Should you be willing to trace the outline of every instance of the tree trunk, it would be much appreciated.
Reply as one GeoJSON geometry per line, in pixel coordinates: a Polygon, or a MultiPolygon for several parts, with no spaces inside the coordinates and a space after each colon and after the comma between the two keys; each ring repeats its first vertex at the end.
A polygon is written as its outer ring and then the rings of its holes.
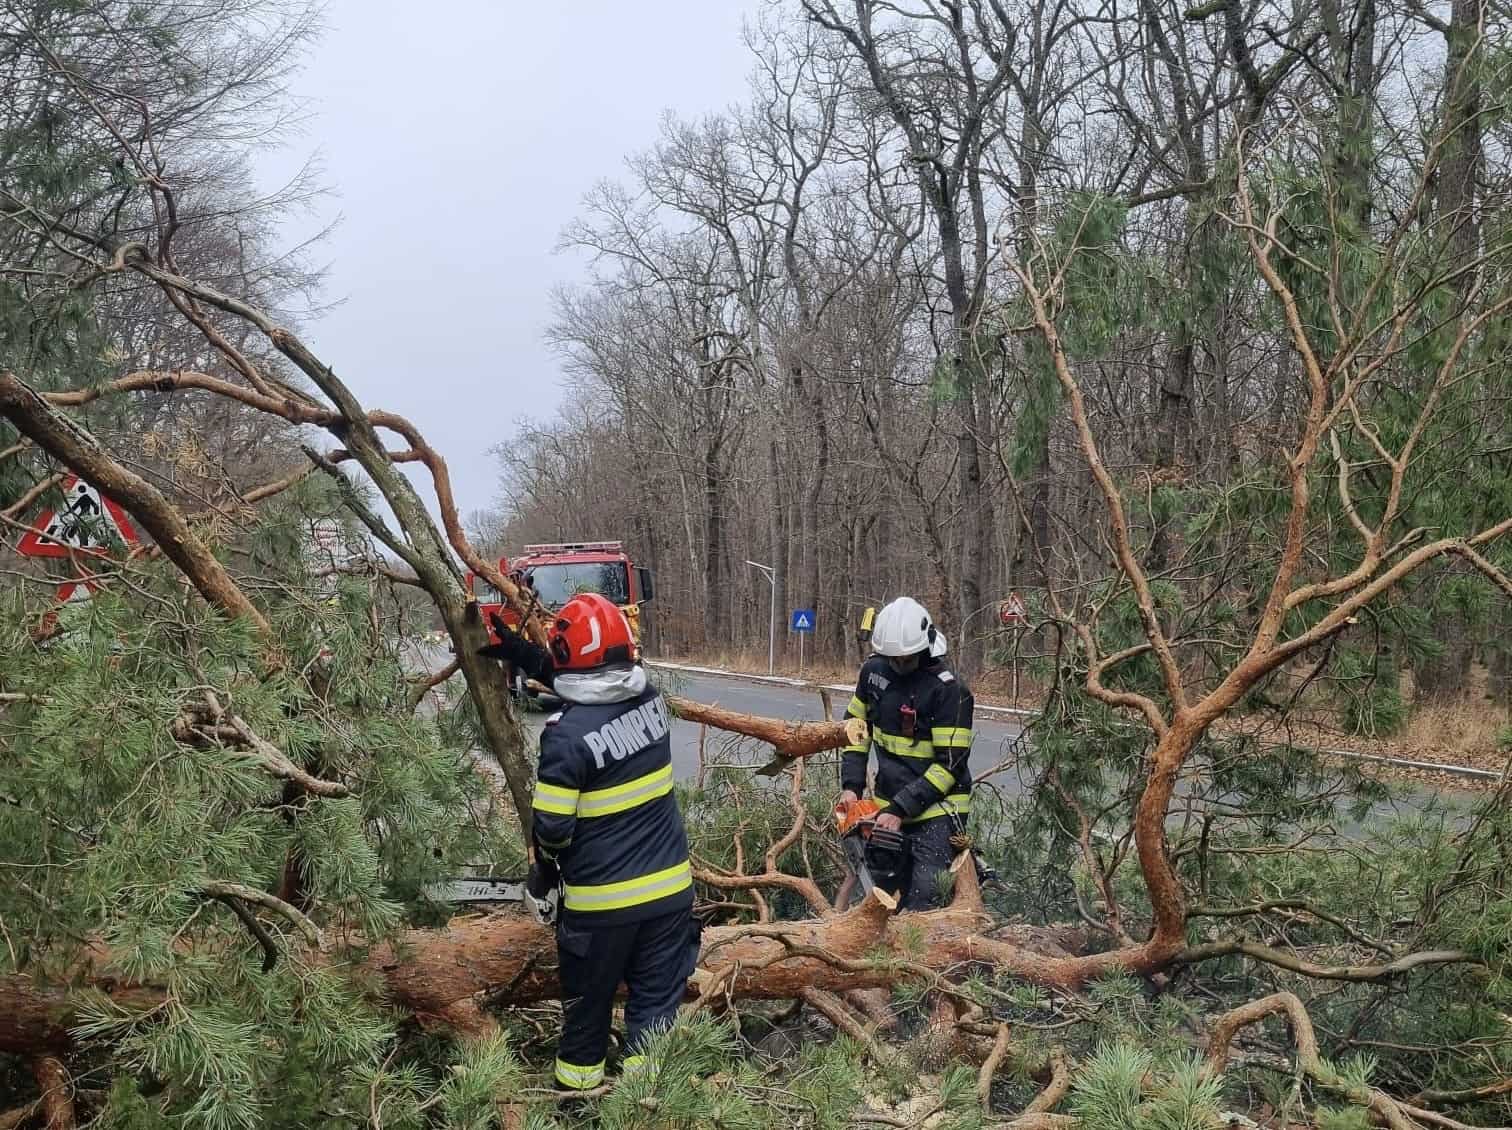
{"type": "Polygon", "coordinates": [[[795,401],[808,409],[814,436],[814,448],[795,464],[801,471],[802,522],[800,551],[802,563],[795,606],[817,608],[820,602],[821,540],[820,514],[827,477],[829,458],[829,432],[821,383],[816,377],[806,378],[801,362],[794,361],[790,370],[790,381],[795,393],[795,401]]]}
{"type": "Polygon", "coordinates": [[[982,485],[980,446],[977,433],[976,393],[974,385],[962,391],[957,402],[958,430],[958,486],[961,514],[959,527],[960,549],[960,577],[955,628],[959,643],[955,650],[955,666],[968,678],[981,669],[984,648],[979,638],[983,629],[977,614],[984,604],[983,581],[989,532],[986,517],[987,500],[982,485]]]}
{"type": "Polygon", "coordinates": [[[781,631],[781,617],[788,606],[788,563],[789,543],[787,513],[787,495],[783,461],[780,453],[778,435],[774,432],[768,446],[768,459],[771,478],[771,492],[768,501],[769,544],[767,562],[773,570],[772,590],[768,592],[768,612],[762,618],[768,629],[766,641],[770,644],[781,631]]]}
{"type": "Polygon", "coordinates": [[[704,527],[704,581],[703,585],[705,609],[704,638],[706,647],[718,647],[728,641],[727,596],[722,567],[725,530],[724,495],[722,487],[719,448],[717,442],[708,442],[702,464],[703,489],[705,498],[704,527]]]}
{"type": "Polygon", "coordinates": [[[1444,610],[1434,617],[1433,635],[1441,650],[1436,656],[1426,657],[1414,667],[1414,701],[1455,702],[1467,696],[1474,649],[1474,634],[1465,617],[1456,611],[1444,610]]]}
{"type": "MultiPolygon", "coordinates": [[[[663,557],[658,527],[649,513],[643,511],[639,516],[641,531],[641,540],[646,552],[646,562],[653,578],[653,584],[662,570],[663,557]]],[[[641,609],[641,622],[646,649],[652,654],[659,654],[664,648],[661,618],[656,609],[657,602],[654,598],[641,609]]]]}
{"type": "MultiPolygon", "coordinates": [[[[1446,241],[1446,264],[1473,263],[1481,247],[1477,192],[1482,163],[1481,86],[1478,69],[1484,57],[1483,28],[1483,0],[1452,0],[1445,69],[1445,102],[1441,130],[1444,136],[1442,161],[1438,170],[1438,224],[1449,232],[1446,241]]],[[[1419,664],[1414,676],[1418,697],[1449,701],[1462,696],[1467,686],[1476,629],[1458,610],[1442,612],[1434,617],[1433,632],[1441,653],[1419,664]]],[[[1457,304],[1462,309],[1468,298],[1478,272],[1468,272],[1455,281],[1457,304]]]]}
{"type": "MultiPolygon", "coordinates": [[[[1183,318],[1174,329],[1161,376],[1154,464],[1158,469],[1173,469],[1180,465],[1191,448],[1195,394],[1195,344],[1189,323],[1183,318]]],[[[1183,285],[1190,287],[1192,283],[1190,265],[1185,263],[1183,285]]],[[[1152,570],[1163,567],[1161,562],[1152,562],[1152,570]]]]}
{"type": "Polygon", "coordinates": [[[1486,663],[1488,668],[1487,698],[1493,703],[1505,709],[1512,708],[1512,611],[1504,605],[1488,638],[1486,663]]]}
{"type": "MultiPolygon", "coordinates": [[[[974,868],[969,863],[956,869],[956,892],[946,909],[897,916],[871,897],[849,912],[801,921],[704,929],[696,986],[740,999],[794,999],[809,989],[836,991],[891,986],[911,976],[935,976],[938,970],[976,965],[1045,985],[1074,988],[1117,967],[1139,974],[1154,968],[1143,948],[1077,957],[1061,942],[1074,936],[1027,925],[995,929],[984,912],[974,868]]],[[[478,1003],[522,1005],[558,997],[556,948],[552,932],[521,914],[460,917],[441,930],[412,930],[373,948],[344,967],[393,1005],[406,1010],[424,1025],[450,1027],[465,1035],[482,1035],[494,1027],[478,1003]]],[[[0,976],[0,1051],[30,1053],[69,1048],[79,1000],[69,988],[39,983],[24,975],[0,976]]],[[[103,975],[105,954],[96,953],[90,966],[76,971],[76,981],[107,992],[119,1005],[141,1009],[162,1000],[161,989],[115,983],[103,975]]]]}
{"type": "Polygon", "coordinates": [[[1340,92],[1337,110],[1338,127],[1331,162],[1338,197],[1345,217],[1361,232],[1365,231],[1371,216],[1371,184],[1376,72],[1375,60],[1376,0],[1363,0],[1357,5],[1350,5],[1348,23],[1342,17],[1345,11],[1338,0],[1324,0],[1318,9],[1329,41],[1335,87],[1340,92]]]}

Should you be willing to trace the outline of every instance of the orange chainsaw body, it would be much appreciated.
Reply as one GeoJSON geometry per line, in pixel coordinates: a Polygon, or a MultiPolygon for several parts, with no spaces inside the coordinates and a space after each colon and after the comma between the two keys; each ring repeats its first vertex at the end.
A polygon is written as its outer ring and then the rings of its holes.
{"type": "Polygon", "coordinates": [[[834,805],[833,814],[838,835],[842,838],[858,830],[865,837],[882,811],[881,805],[873,799],[865,798],[849,802],[841,802],[834,805]]]}

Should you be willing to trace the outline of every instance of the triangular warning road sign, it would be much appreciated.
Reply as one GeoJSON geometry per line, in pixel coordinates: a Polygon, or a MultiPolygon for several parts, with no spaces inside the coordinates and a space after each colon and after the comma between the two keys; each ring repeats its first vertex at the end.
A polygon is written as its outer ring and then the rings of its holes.
{"type": "Polygon", "coordinates": [[[1016,592],[1010,592],[1008,599],[1002,602],[999,607],[999,614],[1000,622],[1007,626],[1019,626],[1027,623],[1027,613],[1025,605],[1020,595],[1016,592]]]}
{"type": "Polygon", "coordinates": [[[795,627],[802,629],[809,627],[809,622],[807,616],[801,613],[796,617],[795,627]]]}
{"type": "Polygon", "coordinates": [[[56,600],[58,604],[74,603],[88,601],[100,587],[92,581],[86,580],[64,582],[58,586],[56,600]]]}
{"type": "Polygon", "coordinates": [[[23,537],[17,551],[25,556],[65,558],[72,553],[103,555],[116,540],[131,545],[139,544],[136,532],[124,510],[89,484],[71,475],[63,486],[65,504],[63,510],[45,512],[23,537]]]}

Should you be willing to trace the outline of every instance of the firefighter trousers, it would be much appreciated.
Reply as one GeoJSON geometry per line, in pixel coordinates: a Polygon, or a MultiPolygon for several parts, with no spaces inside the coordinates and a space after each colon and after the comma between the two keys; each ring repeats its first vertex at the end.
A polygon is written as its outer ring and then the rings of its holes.
{"type": "Polygon", "coordinates": [[[949,815],[941,815],[917,824],[904,825],[903,830],[907,851],[904,888],[898,909],[905,911],[929,910],[944,904],[946,884],[953,853],[949,840],[956,830],[956,820],[949,815]]]}
{"type": "Polygon", "coordinates": [[[555,1068],[557,1086],[575,1090],[589,1090],[602,1084],[615,995],[621,983],[627,987],[625,1059],[622,1066],[629,1071],[641,1065],[640,1052],[647,1036],[673,1022],[697,960],[700,929],[690,907],[632,924],[586,927],[562,920],[556,928],[564,1020],[555,1068]]]}

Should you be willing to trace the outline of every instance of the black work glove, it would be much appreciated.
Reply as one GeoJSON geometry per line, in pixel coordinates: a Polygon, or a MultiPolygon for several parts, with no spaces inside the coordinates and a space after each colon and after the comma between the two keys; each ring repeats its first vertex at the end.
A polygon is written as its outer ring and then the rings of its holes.
{"type": "Polygon", "coordinates": [[[532,915],[541,925],[550,926],[556,921],[560,897],[559,875],[555,862],[544,860],[530,865],[526,881],[526,904],[532,915]]]}
{"type": "Polygon", "coordinates": [[[526,880],[526,891],[539,898],[558,885],[560,877],[559,867],[555,860],[538,854],[536,861],[530,864],[526,880]]]}
{"type": "Polygon", "coordinates": [[[554,665],[549,653],[523,635],[508,627],[496,613],[490,613],[490,620],[501,642],[478,649],[477,655],[502,660],[509,663],[536,681],[549,686],[554,673],[554,665]]]}

